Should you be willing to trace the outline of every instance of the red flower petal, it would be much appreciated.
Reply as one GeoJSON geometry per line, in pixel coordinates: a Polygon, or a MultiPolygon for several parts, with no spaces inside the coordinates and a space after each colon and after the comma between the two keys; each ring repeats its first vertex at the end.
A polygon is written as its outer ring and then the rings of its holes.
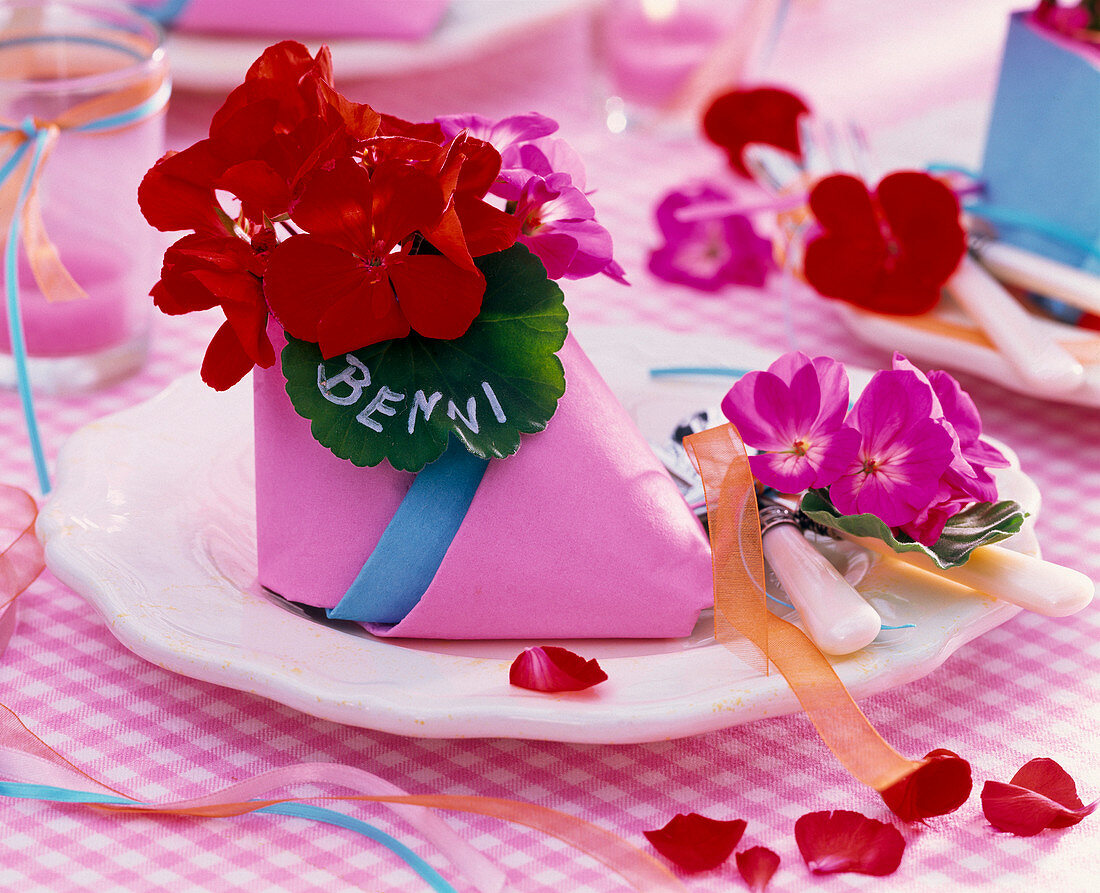
{"type": "Polygon", "coordinates": [[[970,763],[947,749],[936,749],[926,755],[923,763],[917,770],[880,793],[886,804],[897,816],[906,821],[922,821],[927,818],[947,814],[957,810],[969,797],[973,786],[970,763]]]}
{"type": "Polygon", "coordinates": [[[1095,811],[1100,800],[1085,806],[1077,794],[1075,783],[1060,765],[1051,759],[1042,758],[1031,761],[1018,771],[1010,783],[987,781],[981,795],[983,811],[988,821],[996,828],[1020,836],[1033,836],[1048,828],[1064,828],[1076,824],[1095,811]]]}
{"type": "Polygon", "coordinates": [[[735,90],[722,95],[713,101],[704,114],[703,123],[704,133],[709,140],[727,151],[729,163],[733,170],[743,177],[752,178],[744,163],[743,152],[748,144],[765,144],[784,150],[801,160],[802,150],[797,121],[800,116],[809,112],[809,108],[804,101],[794,94],[782,89],[765,87],[745,90],[735,90]]]}
{"type": "Polygon", "coordinates": [[[208,347],[201,366],[201,379],[212,388],[219,391],[225,390],[239,382],[255,365],[251,357],[246,353],[230,323],[226,322],[217,330],[208,347]]]}
{"type": "Polygon", "coordinates": [[[509,678],[511,684],[525,689],[548,692],[577,691],[591,687],[609,678],[594,659],[588,660],[566,649],[554,646],[537,646],[525,650],[511,664],[509,678]]]}
{"type": "Polygon", "coordinates": [[[445,140],[445,136],[440,125],[436,122],[414,123],[405,120],[388,114],[382,114],[378,130],[378,136],[401,136],[434,143],[440,146],[445,140]]]}
{"type": "Polygon", "coordinates": [[[286,331],[296,338],[314,342],[318,341],[317,327],[321,318],[330,307],[346,295],[366,287],[368,270],[352,253],[309,235],[297,235],[279,244],[270,252],[264,283],[264,293],[273,314],[286,331]]]}
{"type": "Polygon", "coordinates": [[[722,821],[713,819],[694,813],[686,815],[678,814],[660,830],[642,832],[659,853],[685,871],[695,872],[713,869],[727,860],[740,840],[746,828],[745,820],[722,821]]]}
{"type": "Polygon", "coordinates": [[[226,162],[216,153],[210,140],[204,140],[180,152],[168,152],[145,175],[138,189],[138,202],[145,219],[156,229],[166,232],[189,230],[225,235],[225,230],[217,214],[213,183],[225,170],[226,162]]]}
{"type": "Polygon", "coordinates": [[[876,242],[882,241],[870,193],[865,183],[857,177],[846,174],[836,174],[821,179],[810,192],[809,207],[821,226],[833,233],[842,234],[852,238],[866,238],[876,242]]]}
{"type": "Polygon", "coordinates": [[[966,249],[966,234],[960,222],[961,209],[957,197],[944,183],[922,172],[912,171],[898,171],[885,176],[876,188],[876,198],[895,238],[902,245],[906,258],[912,262],[914,273],[923,283],[938,289],[956,269],[966,249]]]}
{"type": "Polygon", "coordinates": [[[227,169],[215,182],[217,188],[226,190],[241,200],[243,213],[251,220],[262,221],[264,216],[275,218],[288,211],[291,196],[287,179],[263,160],[248,160],[227,169]]]}
{"type": "Polygon", "coordinates": [[[757,846],[736,854],[735,858],[739,873],[753,893],[763,893],[768,884],[778,868],[781,860],[779,856],[768,848],[757,846]]]}
{"type": "Polygon", "coordinates": [[[810,813],[798,819],[795,825],[795,838],[801,854],[809,869],[816,874],[854,872],[878,876],[890,875],[899,867],[906,843],[897,828],[852,811],[837,810],[810,813]]]}
{"type": "Polygon", "coordinates": [[[402,256],[387,263],[386,267],[402,312],[414,330],[425,337],[451,340],[462,336],[479,313],[485,290],[485,280],[481,273],[465,271],[443,256],[422,254],[402,256]]]}
{"type": "Polygon", "coordinates": [[[1011,779],[1009,783],[1037,792],[1070,809],[1079,809],[1083,807],[1083,803],[1078,794],[1074,780],[1055,760],[1048,758],[1036,758],[1024,765],[1011,779]]]}
{"type": "Polygon", "coordinates": [[[325,359],[383,341],[408,336],[410,327],[395,298],[390,281],[382,272],[372,277],[364,278],[362,288],[348,293],[325,312],[317,327],[317,341],[325,359]]]}
{"type": "MultiPolygon", "coordinates": [[[[291,206],[292,219],[314,237],[364,257],[369,257],[377,249],[371,236],[372,228],[373,191],[370,174],[363,166],[348,158],[337,159],[332,168],[320,170],[307,179],[302,195],[291,206]]],[[[380,249],[383,254],[391,248],[393,243],[380,249]]]]}

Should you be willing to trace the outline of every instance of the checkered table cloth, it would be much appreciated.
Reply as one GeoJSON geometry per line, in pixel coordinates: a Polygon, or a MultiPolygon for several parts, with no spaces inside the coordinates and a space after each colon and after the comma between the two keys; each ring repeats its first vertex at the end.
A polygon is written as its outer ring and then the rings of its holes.
{"type": "MultiPolygon", "coordinates": [[[[327,722],[260,698],[172,674],[145,662],[122,647],[83,599],[45,573],[22,597],[19,627],[0,665],[0,698],[48,743],[92,774],[144,801],[193,796],[276,767],[311,761],[344,763],[370,770],[408,790],[522,799],[574,814],[646,848],[641,831],[661,826],[679,811],[749,821],[741,848],[762,843],[784,860],[771,890],[846,890],[1093,889],[1100,823],[1094,818],[1073,829],[1024,840],[997,833],[983,819],[977,794],[984,779],[1007,780],[1028,758],[1054,756],[1074,775],[1086,802],[1100,793],[1100,608],[1059,621],[1025,613],[961,649],[930,676],[861,703],[885,738],[912,757],[938,746],[961,752],[975,767],[976,792],[956,814],[902,830],[909,844],[900,870],[887,880],[848,875],[813,880],[798,857],[793,822],[806,811],[845,808],[888,819],[880,799],[845,774],[802,716],[789,716],[687,739],[626,746],[578,745],[504,739],[462,740],[408,739],[327,722]]],[[[659,283],[644,272],[645,253],[657,242],[650,214],[657,195],[693,176],[719,174],[718,158],[695,138],[636,133],[613,137],[601,131],[586,107],[590,71],[550,61],[576,50],[583,22],[550,28],[533,59],[506,51],[442,73],[354,86],[349,95],[412,119],[471,108],[501,114],[535,108],[571,122],[565,131],[586,157],[599,212],[635,285],[631,288],[593,280],[567,285],[572,314],[586,323],[655,325],[741,338],[778,349],[787,347],[781,298],[770,292],[730,289],[711,297],[659,283]]],[[[0,889],[34,890],[105,889],[196,891],[326,890],[417,891],[423,884],[396,857],[350,833],[285,816],[250,816],[228,819],[99,816],[81,807],[0,801],[0,889]]],[[[1046,557],[1100,579],[1100,410],[1034,401],[961,375],[983,413],[988,433],[1010,444],[1043,492],[1038,531],[1046,557]]],[[[101,416],[147,399],[197,364],[218,320],[208,317],[156,318],[152,356],[139,376],[89,396],[39,398],[39,413],[51,457],[70,432],[101,416]]],[[[602,866],[550,837],[490,819],[449,815],[446,821],[508,873],[514,890],[528,891],[611,891],[623,888],[602,866]]],[[[874,368],[889,363],[888,351],[856,343],[822,300],[796,288],[791,298],[798,347],[874,368]]],[[[0,392],[0,480],[33,489],[34,481],[15,395],[0,392]]],[[[178,95],[169,120],[170,144],[179,148],[199,138],[216,100],[178,95]]],[[[415,847],[447,877],[448,864],[382,806],[353,811],[415,847]]],[[[732,861],[712,872],[683,878],[691,891],[742,889],[732,861]]]]}

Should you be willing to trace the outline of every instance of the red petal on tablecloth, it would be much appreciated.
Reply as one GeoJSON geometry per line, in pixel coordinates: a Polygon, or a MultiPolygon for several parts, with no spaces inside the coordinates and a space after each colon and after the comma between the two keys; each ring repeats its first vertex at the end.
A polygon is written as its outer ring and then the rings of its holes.
{"type": "Polygon", "coordinates": [[[981,797],[984,814],[989,822],[998,829],[1020,836],[1033,836],[1048,828],[1065,828],[1076,824],[1095,811],[1100,801],[1096,801],[1086,806],[1079,797],[1072,777],[1054,760],[1047,758],[1038,758],[1030,761],[1015,774],[1010,783],[986,781],[981,797]]]}
{"type": "Polygon", "coordinates": [[[890,875],[899,867],[906,844],[897,828],[852,811],[837,810],[816,812],[802,816],[795,824],[795,837],[800,852],[810,871],[816,874],[851,872],[880,876],[890,875]]]}
{"type": "Polygon", "coordinates": [[[740,875],[753,893],[763,893],[779,866],[781,860],[779,856],[768,848],[757,846],[736,854],[736,862],[740,875]]]}
{"type": "Polygon", "coordinates": [[[684,871],[697,872],[713,869],[727,860],[742,837],[747,823],[743,820],[724,821],[713,819],[694,813],[678,814],[661,829],[642,832],[659,853],[684,871]]]}
{"type": "Polygon", "coordinates": [[[973,787],[970,763],[951,751],[944,749],[935,749],[926,755],[923,765],[910,775],[880,793],[884,802],[898,817],[906,821],[922,821],[928,818],[954,812],[968,799],[973,787]]]}
{"type": "Polygon", "coordinates": [[[554,646],[537,646],[525,650],[513,662],[510,668],[509,680],[512,685],[532,690],[547,692],[577,691],[586,689],[606,680],[607,676],[595,659],[588,660],[567,649],[554,646]]]}

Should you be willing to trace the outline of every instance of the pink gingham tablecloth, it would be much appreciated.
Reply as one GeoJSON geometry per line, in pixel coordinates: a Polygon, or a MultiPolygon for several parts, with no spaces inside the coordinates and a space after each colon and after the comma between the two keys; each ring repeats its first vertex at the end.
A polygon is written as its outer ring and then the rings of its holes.
{"type": "MultiPolygon", "coordinates": [[[[1100,820],[1026,840],[996,833],[983,819],[977,794],[983,779],[1006,780],[1032,756],[1054,756],[1073,774],[1086,801],[1100,795],[1100,607],[1060,621],[1024,614],[961,649],[925,679],[864,701],[863,709],[888,740],[914,757],[937,745],[958,751],[973,762],[977,791],[956,814],[903,831],[909,845],[900,870],[890,878],[809,876],[794,846],[793,821],[808,810],[846,808],[887,819],[882,802],[842,771],[802,716],[779,718],[687,739],[626,746],[580,745],[501,739],[467,740],[407,739],[327,722],[260,698],[171,674],[123,649],[85,601],[46,573],[22,597],[19,627],[0,665],[0,698],[47,742],[94,775],[144,801],[192,796],[269,769],[307,761],[347,763],[374,772],[410,791],[517,798],[574,814],[646,847],[641,831],[661,826],[679,811],[749,821],[742,847],[762,843],[783,857],[771,890],[1094,890],[1100,820]]],[[[781,302],[772,294],[732,289],[711,297],[659,284],[644,271],[644,257],[656,238],[650,215],[656,196],[694,176],[721,174],[718,157],[696,138],[634,132],[612,137],[592,114],[593,77],[583,54],[585,20],[577,17],[446,72],[343,86],[352,97],[414,120],[473,108],[491,115],[538,109],[557,118],[587,160],[595,201],[635,285],[627,290],[603,280],[568,285],[571,312],[585,322],[652,325],[738,337],[782,350],[786,345],[781,302]]],[[[348,832],[290,817],[256,816],[222,819],[102,816],[77,807],[0,800],[0,888],[22,890],[417,891],[424,886],[396,857],[348,832]]],[[[883,27],[865,32],[868,96],[851,97],[850,112],[871,121],[884,145],[905,147],[922,119],[930,152],[954,145],[943,131],[960,122],[980,134],[974,115],[989,102],[1005,3],[935,4],[944,21],[899,37],[883,27]],[[890,68],[889,46],[900,47],[907,77],[890,68]],[[927,82],[923,82],[914,43],[926,47],[927,82]],[[960,48],[958,28],[970,27],[971,39],[960,48]]],[[[1100,579],[1100,411],[1031,400],[961,375],[984,414],[988,432],[1012,445],[1044,494],[1038,531],[1047,557],[1100,579]]],[[[151,359],[139,376],[91,396],[39,398],[42,429],[52,457],[70,432],[99,417],[148,398],[198,364],[216,319],[157,317],[151,359]]],[[[489,819],[449,814],[447,822],[509,873],[512,889],[527,891],[611,891],[623,888],[602,866],[552,838],[489,819]]],[[[824,302],[798,289],[792,298],[798,346],[876,368],[888,363],[888,352],[856,343],[824,302]]],[[[768,73],[773,80],[804,77],[803,91],[814,94],[805,56],[829,4],[801,4],[768,73]]],[[[15,395],[0,394],[0,480],[33,489],[34,481],[15,395]]],[[[179,148],[200,137],[216,100],[178,93],[169,117],[170,145],[179,148]]],[[[449,866],[386,809],[363,807],[353,813],[406,840],[448,877],[449,866]]],[[[732,861],[713,872],[684,878],[690,891],[742,889],[732,861]]],[[[819,65],[861,82],[833,53],[819,65]]],[[[818,83],[834,107],[847,94],[830,80],[818,83]]]]}

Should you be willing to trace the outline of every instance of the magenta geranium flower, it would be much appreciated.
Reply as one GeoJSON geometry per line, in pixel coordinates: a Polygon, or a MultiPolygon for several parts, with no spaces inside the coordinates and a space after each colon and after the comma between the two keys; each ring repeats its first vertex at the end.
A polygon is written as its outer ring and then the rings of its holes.
{"type": "Polygon", "coordinates": [[[763,371],[751,372],[737,382],[722,402],[722,411],[738,430],[745,443],[764,452],[749,459],[752,472],[760,482],[783,492],[796,493],[811,487],[827,487],[853,464],[860,439],[859,433],[844,423],[848,405],[848,380],[842,365],[827,357],[811,358],[801,352],[790,352],[763,371]]]}
{"type": "Polygon", "coordinates": [[[713,292],[730,283],[758,287],[764,285],[773,266],[771,242],[758,235],[748,218],[743,215],[733,214],[719,218],[689,221],[680,219],[679,212],[694,205],[730,202],[731,196],[709,184],[702,183],[669,193],[656,208],[656,220],[665,243],[650,254],[649,269],[654,275],[666,281],[690,286],[705,291],[713,292]]]}
{"type": "Polygon", "coordinates": [[[543,263],[550,279],[577,279],[603,272],[612,262],[612,242],[608,231],[594,220],[595,212],[582,191],[573,186],[569,174],[552,174],[546,178],[533,176],[526,182],[516,203],[515,216],[522,222],[518,241],[527,246],[543,263]]]}
{"type": "Polygon", "coordinates": [[[557,121],[538,113],[533,112],[525,114],[515,115],[496,121],[481,115],[473,114],[443,116],[434,119],[448,139],[465,130],[473,137],[488,142],[502,154],[511,146],[545,137],[557,131],[559,126],[557,121]]]}
{"type": "Polygon", "coordinates": [[[953,462],[948,477],[948,481],[980,501],[994,501],[997,494],[995,482],[987,469],[1008,467],[1009,461],[999,450],[981,438],[982,425],[979,413],[972,399],[951,375],[943,371],[933,371],[928,374],[928,379],[941,407],[943,420],[952,427],[959,441],[959,452],[963,463],[953,462]]]}
{"type": "Polygon", "coordinates": [[[913,370],[900,369],[877,372],[847,417],[847,422],[859,431],[860,441],[854,460],[844,474],[830,486],[830,497],[840,513],[850,515],[868,513],[875,515],[892,528],[913,522],[932,502],[939,492],[941,480],[953,459],[953,439],[943,424],[932,417],[933,397],[931,390],[913,370]]]}

